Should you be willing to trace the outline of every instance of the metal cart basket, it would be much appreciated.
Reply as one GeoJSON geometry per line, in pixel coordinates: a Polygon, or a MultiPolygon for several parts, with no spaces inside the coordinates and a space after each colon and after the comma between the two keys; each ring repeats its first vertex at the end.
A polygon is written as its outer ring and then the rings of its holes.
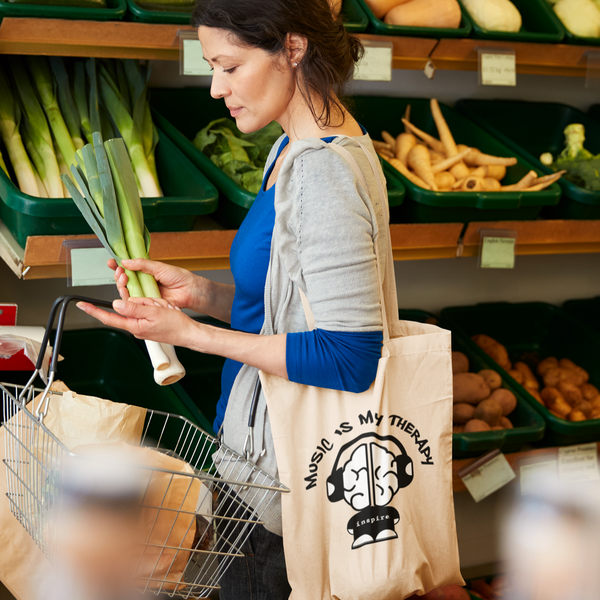
{"type": "MultiPolygon", "coordinates": [[[[289,491],[282,484],[241,455],[233,451],[181,416],[147,409],[140,445],[186,462],[191,467],[189,473],[138,465],[147,481],[140,509],[153,516],[155,525],[148,531],[139,554],[145,565],[144,571],[135,573],[136,587],[142,591],[186,598],[208,597],[219,586],[218,582],[234,557],[242,556],[240,549],[264,513],[278,502],[280,493],[289,491]],[[182,501],[177,507],[167,503],[169,488],[176,483],[187,494],[193,494],[195,509],[189,510],[189,502],[182,501]],[[162,481],[157,503],[155,481],[162,481]],[[151,487],[155,487],[154,500],[149,500],[151,487]],[[176,562],[179,566],[175,577],[173,573],[176,562]],[[157,532],[159,521],[162,531],[157,532]],[[150,556],[152,567],[148,569],[150,556]]],[[[49,407],[61,392],[52,391],[67,306],[73,300],[82,300],[110,308],[109,303],[77,296],[65,296],[56,300],[52,308],[35,371],[26,386],[0,383],[4,408],[5,449],[8,496],[12,512],[49,559],[53,561],[55,538],[52,525],[54,508],[60,504],[64,490],[60,475],[69,460],[87,460],[71,452],[43,423],[49,407]],[[60,315],[46,389],[36,389],[32,384],[41,370],[52,327],[57,311],[60,315]]]]}

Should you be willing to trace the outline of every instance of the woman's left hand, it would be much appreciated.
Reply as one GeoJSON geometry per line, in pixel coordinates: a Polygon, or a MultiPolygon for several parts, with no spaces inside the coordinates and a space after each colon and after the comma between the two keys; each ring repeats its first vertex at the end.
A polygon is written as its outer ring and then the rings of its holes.
{"type": "Polygon", "coordinates": [[[187,346],[186,341],[189,341],[191,330],[196,323],[178,308],[161,299],[141,298],[129,298],[129,300],[114,300],[113,307],[117,314],[108,312],[91,304],[83,302],[78,302],[76,306],[105,325],[125,330],[133,334],[138,339],[150,340],[170,344],[174,346],[187,346]]]}

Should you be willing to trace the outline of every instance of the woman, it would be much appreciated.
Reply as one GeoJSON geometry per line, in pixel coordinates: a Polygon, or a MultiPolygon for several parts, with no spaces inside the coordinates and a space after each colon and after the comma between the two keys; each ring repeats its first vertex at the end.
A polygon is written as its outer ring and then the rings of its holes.
{"type": "MultiPolygon", "coordinates": [[[[139,338],[150,339],[226,357],[215,429],[222,429],[224,444],[243,453],[249,413],[258,369],[303,384],[357,392],[366,391],[374,380],[381,352],[382,326],[375,245],[384,243],[384,237],[376,234],[388,227],[387,199],[379,199],[377,178],[384,179],[380,168],[375,174],[364,151],[376,155],[369,137],[338,99],[363,50],[359,42],[347,35],[340,18],[333,16],[326,0],[199,0],[193,18],[206,59],[213,70],[211,96],[224,100],[241,132],[253,132],[276,120],[286,132],[273,147],[266,165],[263,186],[232,244],[230,259],[235,285],[218,284],[178,268],[147,260],[122,261],[127,268],[152,273],[159,283],[164,300],[128,299],[124,270],[111,261],[122,300],[114,302],[115,315],[85,304],[78,306],[104,323],[130,331],[139,338]],[[232,331],[196,323],[179,310],[184,307],[231,323],[232,331]],[[349,151],[363,173],[366,189],[347,160],[330,148],[337,143],[349,151]],[[300,292],[305,293],[317,327],[309,332],[300,292]]],[[[221,600],[261,597],[287,598],[290,592],[283,553],[280,510],[274,510],[263,525],[255,528],[244,550],[247,556],[234,560],[222,583],[221,600]]],[[[258,399],[251,460],[276,477],[277,467],[265,399],[261,393],[258,399]]]]}

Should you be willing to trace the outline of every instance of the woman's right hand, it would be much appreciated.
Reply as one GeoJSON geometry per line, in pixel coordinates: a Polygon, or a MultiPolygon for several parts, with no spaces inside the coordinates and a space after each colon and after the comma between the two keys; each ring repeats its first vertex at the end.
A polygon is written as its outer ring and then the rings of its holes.
{"type": "MultiPolygon", "coordinates": [[[[122,260],[122,265],[129,270],[145,272],[153,276],[157,281],[162,298],[170,304],[179,308],[188,308],[200,313],[206,313],[210,312],[211,295],[210,290],[211,282],[205,278],[197,276],[186,269],[147,259],[122,260]]],[[[129,300],[129,295],[127,288],[128,278],[123,268],[117,265],[116,261],[112,259],[108,261],[108,266],[115,271],[115,279],[120,297],[124,300],[129,300]]]]}

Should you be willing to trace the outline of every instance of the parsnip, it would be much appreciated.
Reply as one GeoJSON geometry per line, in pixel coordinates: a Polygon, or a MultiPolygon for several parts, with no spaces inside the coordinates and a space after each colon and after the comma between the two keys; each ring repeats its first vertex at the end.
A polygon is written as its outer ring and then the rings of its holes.
{"type": "Polygon", "coordinates": [[[506,173],[506,167],[501,165],[487,165],[487,176],[496,179],[500,181],[505,177],[506,173]]]}
{"type": "Polygon", "coordinates": [[[382,131],[382,135],[381,133],[383,139],[390,147],[393,151],[395,148],[396,140],[390,133],[386,131],[382,131]]]}
{"type": "Polygon", "coordinates": [[[439,173],[435,174],[435,182],[438,187],[439,191],[451,191],[452,186],[455,182],[455,179],[451,173],[447,171],[444,171],[439,173]]]}
{"type": "Polygon", "coordinates": [[[407,165],[407,158],[408,154],[413,147],[417,144],[417,138],[411,133],[402,133],[396,138],[395,153],[395,157],[399,160],[405,165],[407,165]]]}
{"type": "Polygon", "coordinates": [[[465,155],[469,152],[469,148],[454,156],[438,162],[432,166],[433,173],[437,173],[448,170],[456,164],[460,162],[465,155]]]}
{"type": "Polygon", "coordinates": [[[421,130],[405,119],[402,119],[403,124],[415,135],[424,141],[434,150],[445,154],[445,150],[444,146],[441,141],[430,135],[421,130]]]}
{"type": "Polygon", "coordinates": [[[410,171],[402,162],[395,158],[390,158],[382,157],[386,160],[403,175],[413,183],[418,186],[428,190],[432,188],[420,178],[410,171]]]}
{"type": "Polygon", "coordinates": [[[503,191],[519,191],[524,189],[530,187],[537,177],[536,171],[529,171],[520,181],[514,184],[506,186],[502,186],[501,189],[503,191]]]}
{"type": "MultiPolygon", "coordinates": [[[[465,158],[465,163],[470,166],[494,165],[503,166],[513,166],[519,161],[514,157],[499,157],[486,154],[475,148],[471,148],[471,152],[469,152],[465,158]]],[[[459,151],[465,147],[464,145],[458,145],[457,147],[459,151]]]]}
{"type": "Polygon", "coordinates": [[[429,185],[433,191],[439,191],[435,182],[435,177],[431,167],[429,153],[426,147],[419,145],[415,145],[410,150],[407,157],[407,164],[415,173],[419,177],[429,185]]]}

